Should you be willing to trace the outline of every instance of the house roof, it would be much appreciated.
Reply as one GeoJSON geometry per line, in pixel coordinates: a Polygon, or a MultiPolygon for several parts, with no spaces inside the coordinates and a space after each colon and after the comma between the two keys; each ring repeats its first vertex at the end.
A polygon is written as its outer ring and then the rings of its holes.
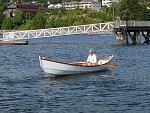
{"type": "Polygon", "coordinates": [[[80,2],[93,2],[93,0],[83,0],[80,2]]]}
{"type": "Polygon", "coordinates": [[[16,5],[12,4],[11,4],[7,7],[10,9],[15,9],[16,7],[16,5]]]}
{"type": "Polygon", "coordinates": [[[42,10],[36,9],[29,9],[23,8],[19,8],[20,11],[24,11],[31,12],[37,12],[42,10]]]}
{"type": "Polygon", "coordinates": [[[36,4],[21,4],[17,3],[16,6],[39,6],[36,4]]]}

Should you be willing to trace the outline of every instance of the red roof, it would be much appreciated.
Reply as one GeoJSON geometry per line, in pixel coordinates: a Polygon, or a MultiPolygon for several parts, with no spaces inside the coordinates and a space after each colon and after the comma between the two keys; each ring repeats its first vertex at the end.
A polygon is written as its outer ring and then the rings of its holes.
{"type": "Polygon", "coordinates": [[[17,3],[16,6],[39,6],[36,4],[21,4],[17,3]]]}
{"type": "Polygon", "coordinates": [[[30,12],[37,12],[42,10],[36,9],[29,9],[21,8],[17,8],[21,11],[25,11],[30,12]]]}

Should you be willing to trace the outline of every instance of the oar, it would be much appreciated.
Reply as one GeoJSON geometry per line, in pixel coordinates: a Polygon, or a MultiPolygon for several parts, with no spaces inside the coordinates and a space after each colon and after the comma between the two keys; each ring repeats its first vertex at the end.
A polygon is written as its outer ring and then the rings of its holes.
{"type": "Polygon", "coordinates": [[[102,66],[106,66],[108,68],[115,68],[115,66],[113,65],[99,65],[102,66]]]}

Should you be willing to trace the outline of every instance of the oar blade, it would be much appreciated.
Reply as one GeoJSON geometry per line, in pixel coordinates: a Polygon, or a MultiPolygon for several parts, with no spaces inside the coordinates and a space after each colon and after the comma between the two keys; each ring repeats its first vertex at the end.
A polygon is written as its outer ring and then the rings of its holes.
{"type": "Polygon", "coordinates": [[[111,68],[115,68],[115,66],[113,65],[109,65],[106,67],[111,68]]]}

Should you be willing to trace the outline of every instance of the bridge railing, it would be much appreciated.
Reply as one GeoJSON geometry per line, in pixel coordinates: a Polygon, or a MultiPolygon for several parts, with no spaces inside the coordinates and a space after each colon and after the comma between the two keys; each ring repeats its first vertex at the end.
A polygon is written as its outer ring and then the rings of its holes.
{"type": "Polygon", "coordinates": [[[150,21],[128,21],[127,24],[129,26],[150,26],[150,21]]]}
{"type": "Polygon", "coordinates": [[[119,28],[119,26],[150,26],[150,21],[115,21],[114,23],[114,27],[117,28],[119,28]]]}
{"type": "Polygon", "coordinates": [[[7,32],[3,33],[3,40],[15,40],[26,39],[37,38],[48,37],[55,36],[66,35],[77,34],[90,33],[94,33],[105,32],[112,31],[113,27],[113,22],[107,22],[109,23],[105,23],[91,24],[86,25],[72,26],[67,27],[51,28],[46,29],[30,30],[21,31],[11,32],[7,32]]]}

